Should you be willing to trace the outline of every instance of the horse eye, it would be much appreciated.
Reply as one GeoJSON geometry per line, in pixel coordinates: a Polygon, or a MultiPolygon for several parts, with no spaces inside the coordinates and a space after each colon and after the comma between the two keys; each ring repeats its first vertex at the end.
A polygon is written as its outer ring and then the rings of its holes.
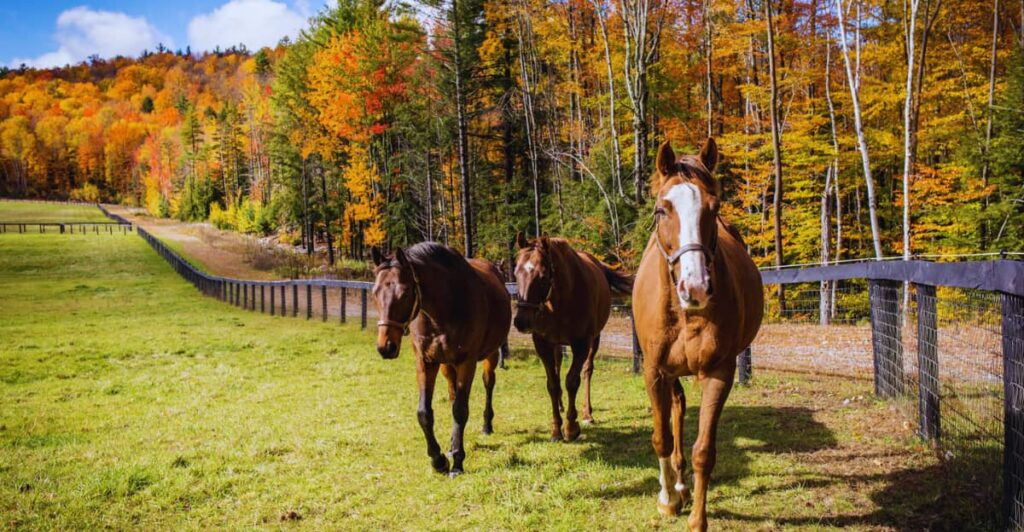
{"type": "Polygon", "coordinates": [[[666,214],[665,210],[662,206],[657,206],[654,212],[655,216],[662,216],[666,214]]]}

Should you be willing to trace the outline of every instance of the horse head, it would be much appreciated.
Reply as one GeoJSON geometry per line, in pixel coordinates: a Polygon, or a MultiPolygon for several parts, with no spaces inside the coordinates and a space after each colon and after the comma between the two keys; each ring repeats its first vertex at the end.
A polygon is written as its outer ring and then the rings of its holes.
{"type": "Polygon", "coordinates": [[[651,181],[651,193],[655,200],[654,221],[656,225],[654,239],[667,264],[673,285],[683,309],[700,309],[706,305],[713,292],[713,263],[717,247],[717,219],[719,207],[719,185],[712,175],[718,161],[717,146],[713,139],[708,138],[698,156],[677,157],[668,142],[661,144],[657,155],[656,172],[651,181]]]}
{"type": "Polygon", "coordinates": [[[402,336],[408,332],[409,324],[419,315],[420,305],[420,288],[415,271],[401,248],[397,248],[391,256],[385,256],[378,248],[373,248],[371,253],[375,266],[375,281],[372,291],[379,314],[378,326],[377,351],[385,359],[397,358],[401,344],[402,336]]]}
{"type": "Polygon", "coordinates": [[[531,242],[527,240],[523,233],[519,231],[516,240],[519,250],[514,271],[518,294],[517,309],[513,323],[517,330],[524,333],[532,330],[537,313],[548,303],[554,288],[554,272],[550,242],[545,236],[531,242]]]}

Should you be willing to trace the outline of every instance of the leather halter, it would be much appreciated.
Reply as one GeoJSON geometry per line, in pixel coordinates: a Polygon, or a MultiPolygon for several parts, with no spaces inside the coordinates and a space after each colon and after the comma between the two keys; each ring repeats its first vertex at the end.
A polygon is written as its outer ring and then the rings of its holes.
{"type": "Polygon", "coordinates": [[[716,215],[714,235],[710,246],[705,246],[699,243],[690,243],[683,245],[671,254],[668,253],[657,234],[657,228],[659,221],[659,215],[655,212],[654,219],[654,224],[655,232],[654,239],[659,250],[663,256],[668,266],[670,277],[674,286],[678,284],[675,273],[675,266],[679,261],[683,255],[689,252],[701,252],[705,260],[705,265],[709,272],[712,270],[717,249],[718,239],[718,218],[716,215]]]}
{"type": "Polygon", "coordinates": [[[537,303],[533,303],[526,301],[523,299],[518,300],[516,304],[518,309],[519,308],[541,309],[550,299],[553,294],[555,270],[552,262],[551,262],[549,257],[545,257],[550,278],[548,291],[542,300],[537,303]]]}
{"type": "Polygon", "coordinates": [[[409,326],[421,312],[421,293],[419,280],[412,266],[410,265],[413,277],[413,285],[415,292],[415,297],[413,309],[407,319],[403,321],[392,320],[382,316],[377,323],[377,327],[396,327],[402,330],[404,336],[409,334],[409,326]]]}

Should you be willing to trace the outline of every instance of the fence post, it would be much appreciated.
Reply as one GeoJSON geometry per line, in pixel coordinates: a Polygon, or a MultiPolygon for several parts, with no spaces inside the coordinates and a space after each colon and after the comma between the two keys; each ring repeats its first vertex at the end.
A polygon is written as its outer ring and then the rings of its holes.
{"type": "Polygon", "coordinates": [[[298,307],[298,285],[293,283],[292,286],[292,294],[293,304],[292,313],[292,317],[297,317],[298,307]]]}
{"type": "Polygon", "coordinates": [[[271,316],[275,315],[275,294],[276,292],[273,285],[271,285],[269,290],[270,294],[270,314],[271,316]]]}
{"type": "Polygon", "coordinates": [[[869,302],[873,348],[875,392],[877,396],[889,398],[903,394],[903,381],[902,346],[900,322],[899,293],[900,282],[884,280],[869,280],[869,302]]]}
{"type": "Polygon", "coordinates": [[[279,315],[283,317],[287,316],[287,307],[286,300],[287,302],[286,291],[286,285],[282,284],[280,287],[280,291],[281,309],[279,315]]]}
{"type": "Polygon", "coordinates": [[[306,316],[307,320],[312,318],[312,285],[308,284],[306,286],[306,316]]]}
{"type": "Polygon", "coordinates": [[[739,383],[743,385],[749,384],[752,374],[752,358],[751,347],[749,346],[741,352],[738,357],[738,375],[739,383]]]}
{"type": "Polygon", "coordinates": [[[249,303],[249,290],[247,285],[244,282],[241,287],[243,294],[242,292],[243,297],[242,306],[243,309],[248,309],[249,303]]]}
{"type": "Polygon", "coordinates": [[[367,291],[364,287],[361,291],[361,328],[365,329],[367,325],[367,291]]]}
{"type": "Polygon", "coordinates": [[[263,313],[265,312],[265,286],[261,282],[260,287],[260,312],[263,313]]]}
{"type": "Polygon", "coordinates": [[[347,319],[347,287],[342,286],[340,296],[340,323],[346,323],[347,319]]]}
{"type": "Polygon", "coordinates": [[[1003,510],[1006,530],[1019,530],[1024,524],[1024,297],[1002,293],[1002,337],[1004,393],[1004,407],[1003,510]]]}
{"type": "Polygon", "coordinates": [[[642,357],[642,352],[640,348],[638,337],[636,331],[632,308],[630,310],[630,316],[632,335],[632,345],[633,365],[632,370],[634,375],[638,375],[640,372],[642,357]]]}
{"type": "Polygon", "coordinates": [[[915,285],[917,305],[917,329],[919,398],[919,420],[920,434],[923,439],[937,441],[940,436],[941,427],[940,404],[939,373],[937,346],[937,314],[936,287],[929,285],[915,285]]]}
{"type": "Polygon", "coordinates": [[[509,345],[507,339],[501,346],[499,352],[499,367],[502,369],[506,369],[505,362],[509,355],[509,345]]]}
{"type": "Polygon", "coordinates": [[[325,283],[321,287],[322,317],[322,321],[326,322],[328,317],[327,298],[327,288],[325,283]]]}

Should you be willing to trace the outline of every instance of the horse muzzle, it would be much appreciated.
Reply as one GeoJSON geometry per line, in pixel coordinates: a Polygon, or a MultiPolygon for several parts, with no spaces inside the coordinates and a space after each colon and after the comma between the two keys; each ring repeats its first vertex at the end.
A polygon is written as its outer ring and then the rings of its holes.
{"type": "Polygon", "coordinates": [[[399,353],[399,344],[396,343],[389,339],[382,344],[377,344],[377,350],[381,357],[388,360],[397,358],[399,353]]]}
{"type": "Polygon", "coordinates": [[[703,282],[696,282],[688,283],[681,281],[677,287],[677,294],[684,310],[694,310],[704,308],[707,304],[713,292],[710,280],[703,282]]]}
{"type": "Polygon", "coordinates": [[[513,324],[517,331],[521,333],[527,333],[531,332],[533,324],[533,316],[528,317],[521,311],[516,314],[513,324]]]}

